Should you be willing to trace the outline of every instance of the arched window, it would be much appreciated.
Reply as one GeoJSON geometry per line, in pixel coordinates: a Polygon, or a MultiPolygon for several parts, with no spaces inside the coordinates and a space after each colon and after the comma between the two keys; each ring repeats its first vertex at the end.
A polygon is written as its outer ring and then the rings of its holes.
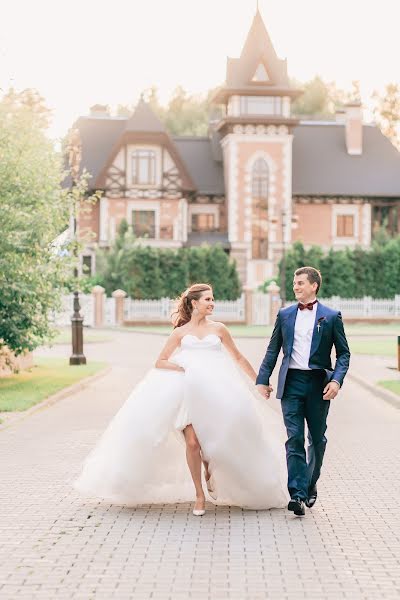
{"type": "Polygon", "coordinates": [[[252,258],[257,259],[268,259],[268,203],[269,181],[269,168],[267,162],[262,158],[258,158],[254,163],[252,170],[252,258]]]}
{"type": "Polygon", "coordinates": [[[258,158],[255,162],[253,166],[252,173],[252,194],[253,198],[259,199],[259,201],[264,200],[264,203],[267,204],[268,195],[269,179],[269,168],[267,162],[262,158],[258,158]]]}

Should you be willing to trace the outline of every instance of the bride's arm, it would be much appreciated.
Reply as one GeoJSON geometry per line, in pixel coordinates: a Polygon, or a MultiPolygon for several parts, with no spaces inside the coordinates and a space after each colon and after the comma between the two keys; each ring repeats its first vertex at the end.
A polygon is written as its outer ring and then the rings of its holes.
{"type": "Polygon", "coordinates": [[[247,359],[241,354],[234,341],[229,331],[226,326],[221,323],[219,333],[221,337],[222,342],[226,348],[241,368],[251,379],[255,383],[257,375],[255,371],[247,359]]]}
{"type": "Polygon", "coordinates": [[[184,369],[178,365],[168,360],[172,354],[180,344],[180,337],[177,331],[175,329],[168,339],[165,345],[157,359],[155,366],[157,368],[171,370],[180,371],[184,371],[184,369]]]}

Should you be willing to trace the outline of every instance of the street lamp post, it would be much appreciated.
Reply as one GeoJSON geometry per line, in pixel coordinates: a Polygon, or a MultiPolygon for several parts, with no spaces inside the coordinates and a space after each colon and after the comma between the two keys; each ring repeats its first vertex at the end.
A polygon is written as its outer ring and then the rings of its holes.
{"type": "MultiPolygon", "coordinates": [[[[71,133],[69,139],[68,154],[68,158],[72,182],[72,188],[71,199],[72,197],[71,217],[73,230],[74,248],[74,254],[76,259],[78,258],[77,237],[77,199],[74,194],[79,176],[81,157],[81,147],[79,131],[75,128],[71,133]]],[[[86,358],[83,353],[83,318],[80,313],[79,293],[77,288],[74,293],[73,310],[73,314],[71,318],[72,340],[72,354],[69,360],[69,365],[77,365],[86,364],[86,358]]],[[[78,278],[78,270],[76,266],[74,269],[74,275],[76,283],[78,278]]]]}

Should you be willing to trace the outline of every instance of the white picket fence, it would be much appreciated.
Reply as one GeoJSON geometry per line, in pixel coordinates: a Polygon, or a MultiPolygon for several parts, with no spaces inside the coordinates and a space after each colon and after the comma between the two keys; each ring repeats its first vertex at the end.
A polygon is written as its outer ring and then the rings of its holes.
{"type": "MultiPolygon", "coordinates": [[[[125,298],[124,305],[124,320],[127,322],[171,322],[171,315],[176,311],[176,304],[175,300],[165,298],[158,300],[136,300],[129,298],[125,298]]],[[[245,299],[243,294],[240,298],[234,301],[225,301],[217,302],[213,314],[213,318],[223,321],[230,322],[245,322],[245,299]]]]}
{"type": "Polygon", "coordinates": [[[270,318],[270,310],[271,298],[269,294],[257,293],[253,293],[252,296],[251,325],[265,325],[269,324],[270,318]]]}
{"type": "Polygon", "coordinates": [[[111,297],[109,298],[104,298],[104,326],[116,326],[116,317],[115,298],[111,297]]]}
{"type": "Polygon", "coordinates": [[[328,299],[320,299],[321,303],[325,304],[330,307],[341,311],[344,318],[365,318],[369,319],[390,318],[400,318],[400,295],[396,295],[394,299],[374,299],[370,297],[366,297],[358,299],[346,299],[334,296],[328,299]]]}
{"type": "MultiPolygon", "coordinates": [[[[373,299],[369,297],[358,299],[347,299],[336,297],[319,300],[324,304],[341,311],[344,318],[363,319],[395,319],[400,318],[400,294],[393,299],[373,299]]],[[[124,298],[124,322],[141,322],[170,323],[172,314],[175,310],[175,301],[168,298],[157,300],[136,300],[129,298],[124,298]]],[[[246,305],[245,294],[235,301],[216,301],[213,318],[222,322],[241,323],[246,323],[246,305]]],[[[270,320],[270,305],[271,299],[269,295],[255,292],[251,296],[252,306],[250,311],[252,316],[251,325],[268,325],[270,320]]],[[[80,294],[81,311],[85,326],[95,326],[95,306],[93,294],[86,295],[80,294]]],[[[73,294],[63,297],[61,311],[52,317],[54,322],[57,326],[68,326],[73,312],[73,294]]],[[[116,298],[108,298],[104,296],[102,300],[103,304],[103,327],[116,326],[116,298]]]]}
{"type": "MultiPolygon", "coordinates": [[[[56,326],[67,326],[71,325],[71,317],[73,313],[73,294],[62,296],[61,309],[60,311],[52,315],[52,320],[56,326]]],[[[79,298],[81,309],[80,313],[84,318],[84,324],[87,326],[94,326],[94,297],[90,294],[80,294],[79,298]]]]}

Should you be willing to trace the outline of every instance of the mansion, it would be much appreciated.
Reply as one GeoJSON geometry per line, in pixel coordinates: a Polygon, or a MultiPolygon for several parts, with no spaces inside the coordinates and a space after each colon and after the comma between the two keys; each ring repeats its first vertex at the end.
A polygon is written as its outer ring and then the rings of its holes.
{"type": "Polygon", "coordinates": [[[283,250],[299,239],[307,246],[315,244],[326,248],[369,247],[375,231],[384,226],[392,236],[400,232],[400,154],[376,126],[362,123],[361,103],[350,103],[336,115],[336,121],[302,121],[292,116],[291,103],[301,92],[290,85],[286,61],[278,58],[258,10],[239,58],[228,58],[225,84],[215,93],[214,103],[223,107],[223,116],[218,122],[210,122],[208,137],[171,136],[146,102],[141,99],[131,117],[114,117],[109,115],[106,107],[96,105],[89,116],[79,118],[74,126],[79,130],[83,165],[91,175],[90,189],[103,191],[100,201],[79,216],[78,228],[83,239],[89,231],[92,237],[83,254],[83,262],[94,272],[96,248],[111,246],[119,224],[124,217],[143,244],[166,248],[176,248],[204,244],[220,244],[236,260],[242,283],[253,288],[275,274],[283,250]]]}

